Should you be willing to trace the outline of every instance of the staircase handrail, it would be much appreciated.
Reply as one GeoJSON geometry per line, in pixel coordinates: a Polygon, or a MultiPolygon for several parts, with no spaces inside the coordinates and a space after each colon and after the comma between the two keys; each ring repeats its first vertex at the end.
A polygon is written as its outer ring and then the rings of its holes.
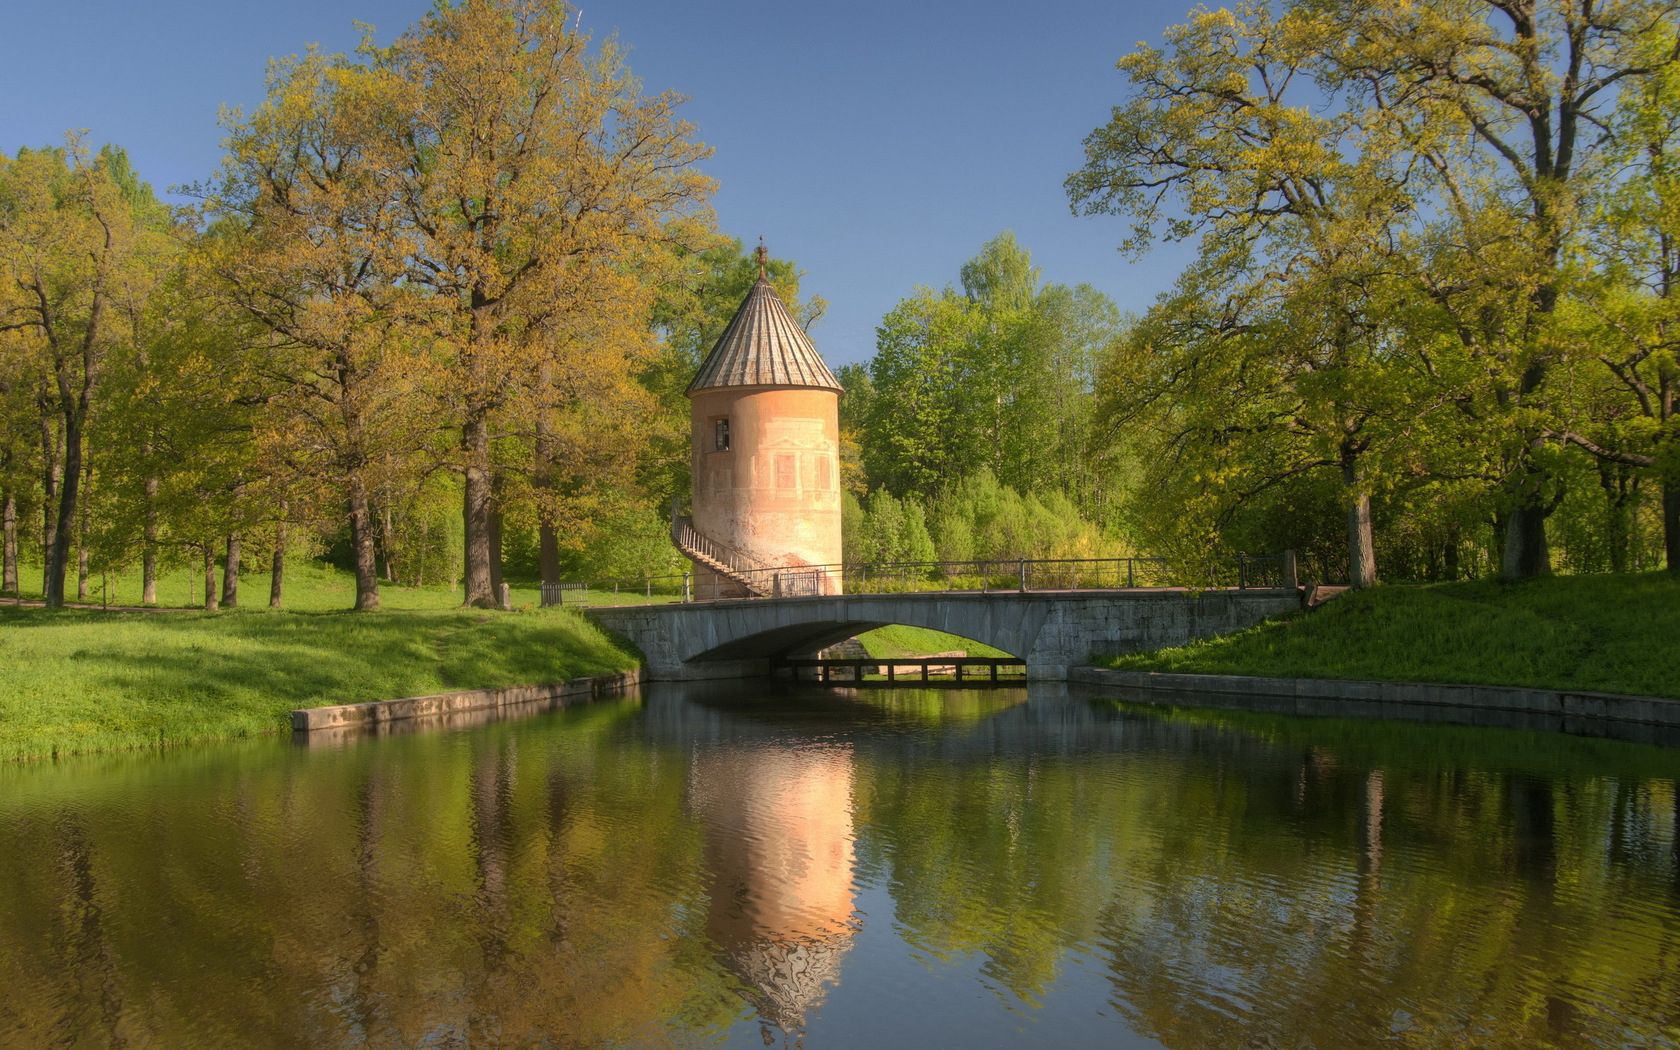
{"type": "Polygon", "coordinates": [[[777,567],[760,562],[731,547],[706,536],[695,528],[690,518],[680,517],[673,522],[673,539],[680,548],[696,552],[736,572],[742,573],[771,571],[777,567]]]}

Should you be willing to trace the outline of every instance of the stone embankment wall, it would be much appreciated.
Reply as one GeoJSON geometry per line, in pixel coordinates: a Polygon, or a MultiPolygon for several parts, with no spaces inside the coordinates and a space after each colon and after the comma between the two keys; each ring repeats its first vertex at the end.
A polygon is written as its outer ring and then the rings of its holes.
{"type": "Polygon", "coordinates": [[[501,712],[533,713],[562,708],[576,702],[622,694],[638,685],[643,677],[639,670],[554,683],[470,690],[406,698],[293,710],[291,716],[294,732],[324,739],[336,735],[387,731],[392,725],[411,727],[443,721],[488,721],[501,712]]]}
{"type": "Polygon", "coordinates": [[[1114,699],[1196,706],[1217,706],[1295,715],[1337,715],[1435,721],[1519,728],[1556,729],[1588,735],[1612,722],[1680,730],[1680,700],[1644,696],[1521,687],[1165,673],[1085,667],[1075,669],[1068,678],[1074,684],[1099,688],[1114,699]]]}

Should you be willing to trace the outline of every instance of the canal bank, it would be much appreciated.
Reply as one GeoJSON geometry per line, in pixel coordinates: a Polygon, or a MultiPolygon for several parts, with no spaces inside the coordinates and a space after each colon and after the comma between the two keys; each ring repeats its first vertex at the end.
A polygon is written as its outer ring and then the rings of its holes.
{"type": "Polygon", "coordinates": [[[1285,715],[1372,718],[1557,731],[1584,736],[1604,736],[1672,746],[1680,745],[1680,700],[1632,695],[1513,687],[1173,673],[1086,667],[1069,672],[1070,683],[1107,697],[1168,706],[1225,708],[1285,715]]]}

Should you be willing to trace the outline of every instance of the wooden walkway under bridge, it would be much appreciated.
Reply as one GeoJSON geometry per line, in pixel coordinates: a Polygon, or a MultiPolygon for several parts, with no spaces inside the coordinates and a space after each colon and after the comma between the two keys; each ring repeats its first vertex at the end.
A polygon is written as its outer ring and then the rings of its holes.
{"type": "Polygon", "coordinates": [[[1026,661],[1013,657],[960,657],[935,655],[923,657],[869,658],[810,658],[790,657],[776,661],[776,666],[789,669],[795,681],[805,683],[885,686],[906,683],[942,684],[972,686],[997,684],[1020,685],[1026,681],[1026,661]]]}

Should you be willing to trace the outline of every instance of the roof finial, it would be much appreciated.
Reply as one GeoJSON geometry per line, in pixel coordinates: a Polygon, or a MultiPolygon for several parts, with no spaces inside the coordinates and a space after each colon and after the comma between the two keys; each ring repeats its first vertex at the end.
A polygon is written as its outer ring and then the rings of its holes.
{"type": "Polygon", "coordinates": [[[758,247],[755,249],[754,256],[758,266],[759,274],[759,279],[765,279],[768,256],[767,250],[764,244],[762,235],[760,235],[758,247]]]}

